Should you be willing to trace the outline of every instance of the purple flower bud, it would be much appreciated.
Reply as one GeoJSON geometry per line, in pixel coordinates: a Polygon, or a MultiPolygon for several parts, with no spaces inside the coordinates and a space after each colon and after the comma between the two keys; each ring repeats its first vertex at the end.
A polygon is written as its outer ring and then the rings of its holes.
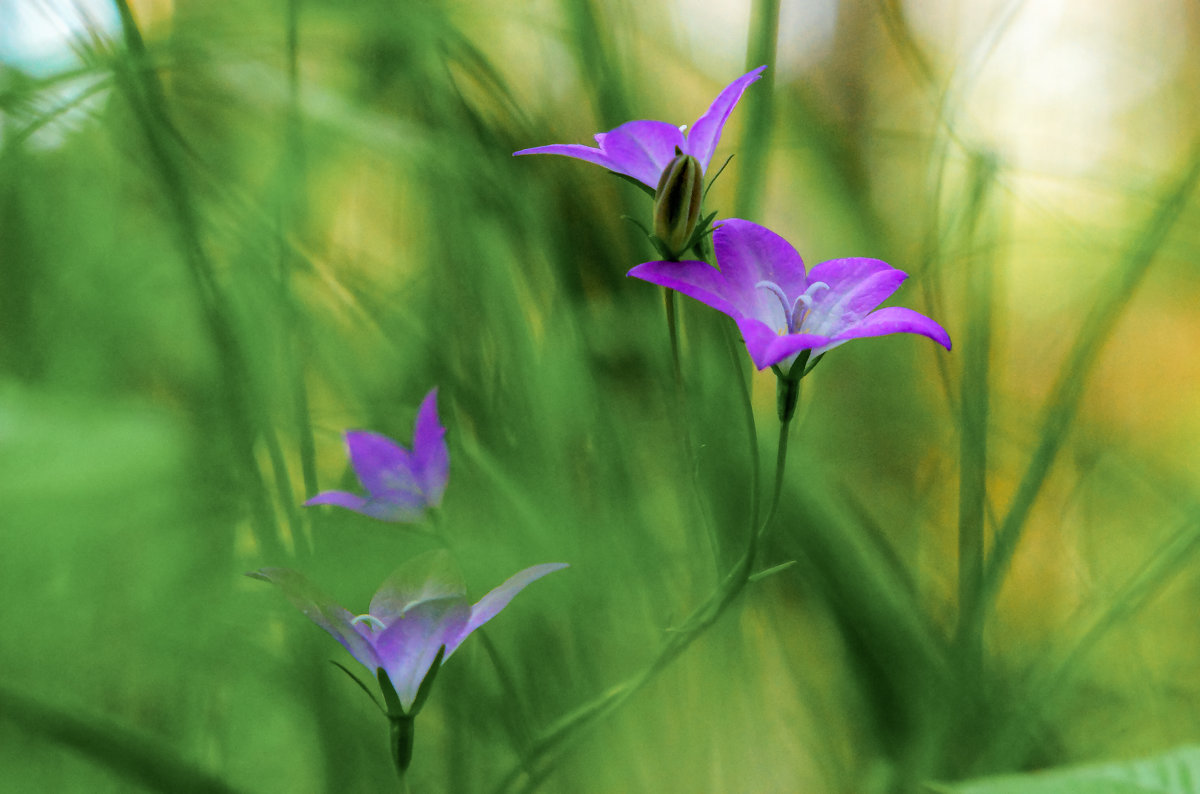
{"type": "Polygon", "coordinates": [[[676,148],[676,156],[662,173],[656,190],[653,213],[654,233],[670,252],[676,256],[685,251],[695,229],[700,215],[703,174],[703,170],[698,160],[676,148]]]}

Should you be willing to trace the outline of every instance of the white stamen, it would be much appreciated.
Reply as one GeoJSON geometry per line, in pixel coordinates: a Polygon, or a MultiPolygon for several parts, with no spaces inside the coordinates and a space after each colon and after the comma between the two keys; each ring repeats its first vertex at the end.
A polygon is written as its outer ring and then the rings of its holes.
{"type": "Polygon", "coordinates": [[[826,290],[830,289],[828,284],[822,281],[818,281],[811,284],[806,290],[804,294],[810,298],[810,304],[811,302],[811,298],[819,288],[826,290]]]}
{"type": "Polygon", "coordinates": [[[381,631],[386,628],[385,624],[378,618],[369,614],[364,614],[355,617],[352,621],[352,625],[357,625],[361,623],[366,623],[370,625],[376,630],[381,631]]]}
{"type": "Polygon", "coordinates": [[[687,129],[688,125],[684,124],[679,126],[678,128],[681,133],[685,133],[687,129]]]}
{"type": "Polygon", "coordinates": [[[814,300],[814,294],[821,289],[829,290],[829,286],[824,282],[814,282],[793,303],[789,317],[790,328],[796,333],[801,326],[807,314],[812,308],[814,300]]]}

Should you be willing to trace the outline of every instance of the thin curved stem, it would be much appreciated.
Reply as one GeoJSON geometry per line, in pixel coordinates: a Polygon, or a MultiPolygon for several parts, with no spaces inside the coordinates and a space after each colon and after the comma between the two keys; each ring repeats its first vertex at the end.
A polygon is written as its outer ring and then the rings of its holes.
{"type": "Polygon", "coordinates": [[[740,394],[749,443],[749,457],[751,465],[751,514],[750,525],[752,533],[758,527],[761,507],[760,488],[760,466],[756,424],[751,396],[743,368],[744,360],[728,323],[723,323],[724,336],[734,369],[740,394]]]}
{"type": "Polygon", "coordinates": [[[715,570],[720,576],[720,565],[719,544],[698,481],[698,461],[691,435],[686,396],[683,382],[679,349],[678,330],[678,314],[676,310],[675,290],[664,288],[664,303],[666,311],[673,366],[673,391],[676,408],[672,422],[678,440],[680,453],[688,471],[688,482],[696,508],[702,524],[715,570]]]}
{"type": "MultiPolygon", "coordinates": [[[[703,603],[693,611],[681,625],[669,632],[653,660],[641,670],[555,722],[535,740],[523,758],[496,787],[497,794],[512,791],[533,792],[546,780],[552,761],[542,763],[585,728],[613,712],[683,652],[724,613],[750,581],[760,540],[769,529],[777,511],[786,461],[789,421],[781,421],[773,499],[767,520],[759,527],[757,522],[759,481],[757,435],[752,409],[748,408],[747,414],[754,464],[752,468],[753,487],[752,518],[745,553],[703,603]]],[[[750,407],[749,394],[742,380],[745,403],[750,407]]]]}

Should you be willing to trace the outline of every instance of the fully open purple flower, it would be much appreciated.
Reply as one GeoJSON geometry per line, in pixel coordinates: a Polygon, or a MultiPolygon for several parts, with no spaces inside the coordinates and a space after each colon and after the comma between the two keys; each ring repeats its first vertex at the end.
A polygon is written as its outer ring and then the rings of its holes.
{"type": "Polygon", "coordinates": [[[652,190],[657,187],[663,171],[676,155],[677,147],[682,154],[694,156],[706,172],[725,123],[747,86],[759,79],[766,66],[762,66],[735,80],[723,90],[708,109],[685,134],[684,129],[665,122],[645,120],[627,122],[608,132],[594,135],[599,148],[578,144],[554,144],[516,151],[515,155],[538,154],[558,154],[588,161],[640,181],[652,190]]]}
{"type": "Polygon", "coordinates": [[[417,415],[411,452],[385,436],[367,431],[348,431],[345,436],[351,464],[359,480],[367,492],[367,496],[341,491],[325,491],[307,500],[304,505],[330,504],[343,507],[381,520],[397,522],[413,522],[422,519],[426,508],[440,505],[448,477],[448,453],[444,438],[445,429],[438,421],[435,388],[423,400],[417,415]]]}
{"type": "Polygon", "coordinates": [[[551,572],[567,567],[565,563],[542,564],[520,571],[483,597],[477,604],[471,605],[460,573],[445,551],[437,550],[416,557],[397,569],[377,591],[366,614],[354,615],[323,594],[305,576],[288,568],[264,568],[246,575],[277,584],[297,608],[340,643],[374,675],[381,667],[387,674],[405,711],[411,710],[419,688],[444,645],[443,661],[449,658],[468,635],[497,615],[525,586],[551,572]]]}
{"type": "Polygon", "coordinates": [[[757,369],[775,365],[786,375],[800,352],[808,350],[812,359],[852,339],[904,332],[925,335],[950,350],[951,342],[946,330],[930,318],[907,308],[891,307],[875,310],[907,278],[907,274],[879,260],[863,258],[834,259],[815,266],[807,275],[801,257],[787,241],[770,230],[748,221],[731,218],[719,224],[714,233],[714,247],[719,270],[702,261],[649,261],[630,270],[629,275],[681,292],[729,315],[736,321],[757,369]]]}

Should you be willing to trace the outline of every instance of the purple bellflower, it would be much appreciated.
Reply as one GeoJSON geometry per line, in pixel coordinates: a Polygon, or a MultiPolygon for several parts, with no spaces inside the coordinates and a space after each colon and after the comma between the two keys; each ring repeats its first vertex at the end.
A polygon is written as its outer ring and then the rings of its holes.
{"type": "Polygon", "coordinates": [[[707,171],[725,123],[747,86],[759,79],[766,66],[762,66],[735,80],[722,91],[707,110],[688,130],[662,121],[640,120],[627,122],[608,132],[594,135],[598,148],[580,144],[555,144],[520,150],[515,155],[538,154],[557,154],[588,161],[641,182],[652,191],[658,186],[663,172],[679,153],[696,157],[703,170],[707,171]]]}
{"type": "Polygon", "coordinates": [[[437,390],[433,389],[424,399],[417,414],[411,452],[385,436],[367,431],[348,431],[345,436],[351,464],[359,480],[367,492],[367,496],[341,491],[324,491],[307,500],[304,505],[330,504],[338,506],[382,520],[396,522],[416,522],[423,517],[427,508],[440,506],[448,477],[449,459],[444,437],[445,429],[439,422],[436,403],[437,390]]]}
{"type": "Polygon", "coordinates": [[[683,293],[731,316],[736,322],[755,365],[760,370],[772,365],[785,377],[797,377],[803,373],[789,373],[802,351],[809,351],[806,360],[813,359],[852,339],[906,332],[926,336],[949,350],[952,343],[943,326],[916,311],[900,307],[876,308],[907,278],[907,274],[879,260],[864,258],[835,259],[818,264],[807,274],[801,257],[787,241],[770,230],[746,220],[732,219],[718,223],[712,237],[719,270],[702,261],[652,261],[636,266],[627,274],[683,293]]]}
{"type": "Polygon", "coordinates": [[[468,636],[498,614],[526,586],[549,573],[567,567],[566,563],[551,563],[533,566],[516,574],[471,605],[460,573],[445,551],[439,550],[419,555],[396,570],[374,595],[367,613],[356,616],[324,595],[301,574],[286,568],[264,568],[246,575],[278,585],[297,608],[346,648],[354,658],[376,675],[384,670],[406,715],[413,716],[419,690],[439,657],[447,660],[468,636]]]}

